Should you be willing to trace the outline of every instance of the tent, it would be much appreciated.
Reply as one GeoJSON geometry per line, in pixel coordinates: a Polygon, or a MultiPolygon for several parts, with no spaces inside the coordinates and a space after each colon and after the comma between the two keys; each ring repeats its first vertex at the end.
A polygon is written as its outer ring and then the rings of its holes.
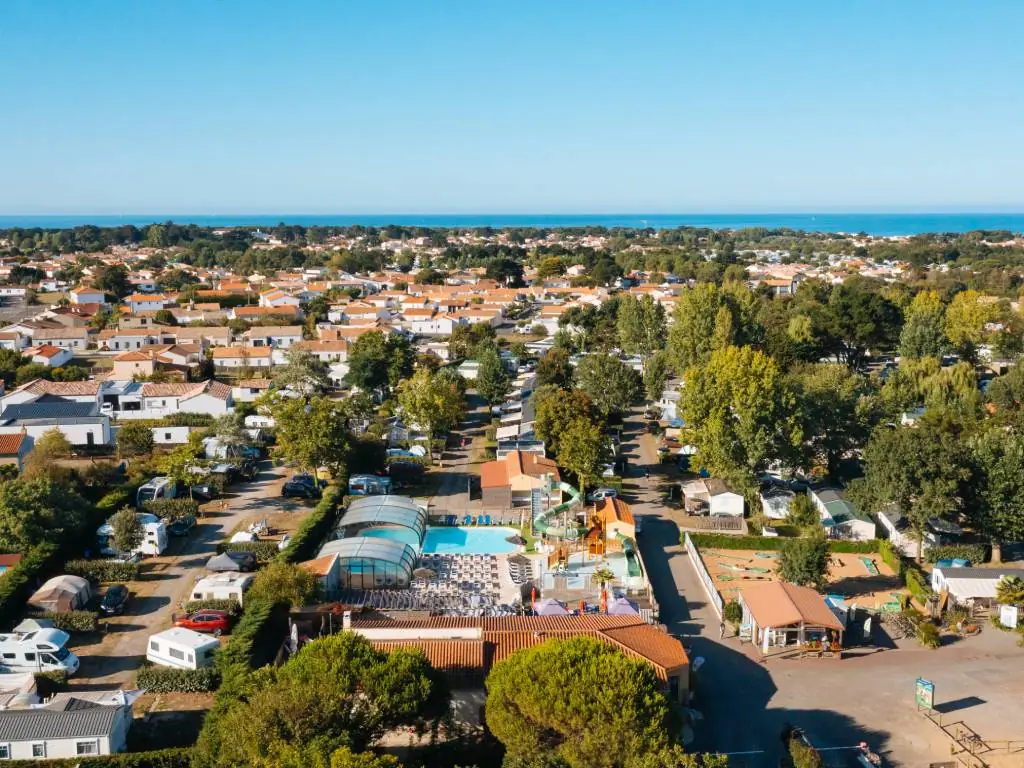
{"type": "Polygon", "coordinates": [[[88,581],[81,577],[69,575],[54,576],[43,584],[28,600],[28,606],[35,609],[48,612],[65,612],[83,608],[91,598],[91,589],[88,581]]]}
{"type": "Polygon", "coordinates": [[[637,609],[626,597],[619,597],[609,604],[607,612],[610,615],[640,615],[637,609]]]}
{"type": "Polygon", "coordinates": [[[241,568],[240,564],[232,559],[227,553],[223,553],[210,558],[207,562],[205,566],[207,570],[218,572],[223,572],[227,571],[240,572],[241,568]]]}
{"type": "Polygon", "coordinates": [[[547,598],[538,604],[536,610],[536,614],[540,616],[564,616],[569,615],[569,612],[563,604],[552,598],[547,598]]]}

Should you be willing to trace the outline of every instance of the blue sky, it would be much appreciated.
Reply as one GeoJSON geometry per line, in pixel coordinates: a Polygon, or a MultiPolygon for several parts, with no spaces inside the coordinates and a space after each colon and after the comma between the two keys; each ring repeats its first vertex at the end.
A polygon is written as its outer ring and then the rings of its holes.
{"type": "Polygon", "coordinates": [[[939,210],[1024,210],[1024,48],[1017,40],[1024,18],[1021,2],[741,2],[520,0],[509,2],[198,0],[159,2],[4,0],[0,17],[0,214],[89,213],[558,213],[939,210]]]}

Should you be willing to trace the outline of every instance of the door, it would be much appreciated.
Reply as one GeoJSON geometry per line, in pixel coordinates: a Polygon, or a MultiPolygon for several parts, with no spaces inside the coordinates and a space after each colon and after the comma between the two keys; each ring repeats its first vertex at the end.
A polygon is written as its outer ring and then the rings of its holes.
{"type": "Polygon", "coordinates": [[[94,436],[93,434],[90,430],[87,434],[87,445],[89,446],[93,446],[94,444],[94,436]]]}

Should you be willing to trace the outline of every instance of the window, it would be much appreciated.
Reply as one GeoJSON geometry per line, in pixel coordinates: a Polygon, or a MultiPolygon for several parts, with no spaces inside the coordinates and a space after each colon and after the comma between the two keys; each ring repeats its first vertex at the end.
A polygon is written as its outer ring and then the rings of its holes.
{"type": "Polygon", "coordinates": [[[1,657],[5,660],[13,660],[16,658],[16,654],[12,653],[3,653],[1,657]]]}
{"type": "Polygon", "coordinates": [[[0,744],[0,759],[7,760],[11,759],[10,748],[10,744],[0,744]]]}
{"type": "Polygon", "coordinates": [[[46,758],[46,747],[45,743],[32,743],[32,758],[46,758]]]}
{"type": "Polygon", "coordinates": [[[76,743],[76,754],[80,756],[85,755],[93,755],[98,754],[98,745],[96,741],[81,741],[76,743]]]}
{"type": "Polygon", "coordinates": [[[154,641],[150,641],[149,646],[150,650],[159,653],[160,649],[158,642],[154,641]]]}
{"type": "Polygon", "coordinates": [[[26,661],[34,662],[36,659],[36,654],[34,653],[30,653],[26,652],[24,655],[26,661]]]}
{"type": "Polygon", "coordinates": [[[172,438],[172,434],[168,432],[164,432],[164,439],[169,442],[172,438]]]}
{"type": "Polygon", "coordinates": [[[174,648],[169,648],[168,651],[169,656],[176,659],[184,661],[186,657],[184,652],[178,649],[174,648]]]}

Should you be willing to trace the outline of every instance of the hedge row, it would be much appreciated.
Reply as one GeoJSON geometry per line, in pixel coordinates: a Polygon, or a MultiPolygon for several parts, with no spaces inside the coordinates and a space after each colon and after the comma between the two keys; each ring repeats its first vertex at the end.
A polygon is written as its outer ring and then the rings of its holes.
{"type": "MultiPolygon", "coordinates": [[[[261,651],[258,641],[266,631],[274,612],[274,606],[268,602],[256,599],[247,600],[241,618],[233,630],[230,639],[217,654],[216,663],[217,668],[225,678],[229,667],[243,667],[247,670],[259,666],[257,654],[261,651]]],[[[261,649],[265,653],[267,649],[261,649]]]]}
{"type": "Polygon", "coordinates": [[[228,542],[219,544],[217,548],[218,553],[227,552],[251,552],[259,563],[265,563],[275,558],[280,552],[277,541],[258,540],[250,542],[228,542]]]}
{"type": "Polygon", "coordinates": [[[926,562],[933,564],[940,560],[955,559],[964,559],[973,564],[981,564],[987,559],[988,551],[984,545],[978,544],[955,544],[926,548],[924,555],[926,562]]]}
{"type": "MultiPolygon", "coordinates": [[[[780,549],[783,542],[790,540],[771,537],[745,536],[731,536],[726,534],[704,533],[696,533],[690,532],[690,538],[698,548],[711,548],[720,549],[772,551],[780,549]]],[[[881,542],[875,539],[865,541],[829,540],[829,548],[831,552],[839,554],[869,554],[879,552],[881,542]]]]}
{"type": "Polygon", "coordinates": [[[64,567],[64,572],[68,574],[82,577],[94,582],[117,582],[134,581],[139,578],[140,568],[139,563],[118,562],[113,560],[92,560],[79,559],[68,561],[64,567]]]}
{"type": "Polygon", "coordinates": [[[58,550],[56,545],[46,543],[30,549],[18,564],[8,570],[0,580],[0,626],[9,627],[17,623],[25,608],[26,601],[34,590],[37,578],[42,570],[50,564],[58,550]]]}
{"type": "Polygon", "coordinates": [[[196,669],[181,669],[157,666],[143,666],[136,674],[136,684],[138,688],[157,693],[181,692],[185,693],[206,692],[217,690],[220,680],[220,676],[217,670],[211,667],[196,669]]]}
{"type": "Polygon", "coordinates": [[[927,576],[914,561],[904,557],[888,540],[881,540],[879,549],[879,553],[884,563],[890,567],[903,582],[913,598],[922,603],[926,602],[928,598],[934,594],[927,576]]]}
{"type": "MultiPolygon", "coordinates": [[[[175,748],[142,752],[120,753],[103,756],[47,760],[43,762],[48,768],[72,768],[76,766],[83,768],[191,768],[191,748],[175,748]]],[[[8,760],[3,762],[4,768],[38,768],[42,762],[38,760],[8,760]]]]}
{"type": "Polygon", "coordinates": [[[163,498],[145,502],[144,510],[160,518],[171,522],[190,517],[199,518],[199,504],[193,500],[185,498],[175,499],[163,498]]]}
{"type": "Polygon", "coordinates": [[[321,499],[310,515],[305,518],[281,555],[287,561],[293,563],[305,561],[313,558],[336,521],[338,504],[342,496],[341,486],[347,486],[347,482],[343,482],[339,485],[326,488],[321,499]]]}
{"type": "Polygon", "coordinates": [[[137,489],[133,489],[123,486],[114,489],[105,494],[96,504],[97,509],[108,511],[116,511],[126,505],[134,506],[134,496],[137,489]]]}
{"type": "Polygon", "coordinates": [[[32,615],[32,618],[49,620],[56,628],[69,633],[78,632],[95,632],[98,627],[99,613],[92,611],[69,611],[65,612],[45,612],[32,615]]]}
{"type": "Polygon", "coordinates": [[[236,615],[241,612],[241,606],[237,600],[233,599],[208,599],[204,600],[195,600],[184,602],[183,609],[188,616],[197,611],[204,610],[224,610],[236,615]]]}

